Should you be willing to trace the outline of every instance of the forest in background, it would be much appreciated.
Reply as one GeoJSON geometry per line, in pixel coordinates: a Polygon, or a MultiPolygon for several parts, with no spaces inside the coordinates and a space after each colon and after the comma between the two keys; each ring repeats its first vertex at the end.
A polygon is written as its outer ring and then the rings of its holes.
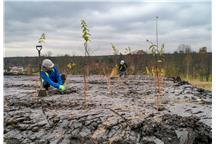
{"type": "MultiPolygon", "coordinates": [[[[176,52],[172,54],[164,54],[163,60],[161,64],[163,72],[163,76],[170,77],[179,76],[182,78],[192,79],[196,79],[202,81],[212,81],[212,53],[200,50],[199,52],[176,52]]],[[[137,75],[144,74],[151,75],[153,70],[154,62],[155,64],[154,57],[150,54],[145,53],[141,54],[114,55],[102,56],[89,56],[88,59],[89,70],[89,74],[99,74],[106,75],[111,73],[113,67],[117,64],[123,59],[128,65],[127,74],[133,75],[137,75]]],[[[85,60],[84,56],[72,56],[66,55],[64,56],[42,56],[41,60],[45,58],[50,58],[55,64],[59,68],[60,72],[65,72],[74,75],[81,75],[85,66],[85,60]]],[[[30,74],[37,72],[39,63],[38,57],[4,57],[4,69],[9,71],[11,66],[21,66],[31,71],[30,74]]]]}

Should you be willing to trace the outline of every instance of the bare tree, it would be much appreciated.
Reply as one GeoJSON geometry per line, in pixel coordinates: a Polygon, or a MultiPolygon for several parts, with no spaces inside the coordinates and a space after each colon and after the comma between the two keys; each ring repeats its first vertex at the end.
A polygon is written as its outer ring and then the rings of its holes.
{"type": "Polygon", "coordinates": [[[191,53],[188,52],[186,55],[185,59],[186,63],[186,73],[187,81],[189,79],[190,71],[190,67],[192,62],[192,58],[191,53]]]}
{"type": "Polygon", "coordinates": [[[180,44],[177,49],[178,52],[181,53],[191,53],[191,46],[186,44],[180,44]]]}
{"type": "Polygon", "coordinates": [[[206,54],[207,52],[207,47],[203,47],[199,49],[199,53],[201,53],[206,54]]]}
{"type": "Polygon", "coordinates": [[[211,68],[211,63],[208,58],[207,47],[203,47],[199,49],[199,64],[201,68],[199,69],[200,77],[201,80],[205,80],[208,81],[209,79],[209,77],[211,73],[211,69],[210,66],[211,68]]]}

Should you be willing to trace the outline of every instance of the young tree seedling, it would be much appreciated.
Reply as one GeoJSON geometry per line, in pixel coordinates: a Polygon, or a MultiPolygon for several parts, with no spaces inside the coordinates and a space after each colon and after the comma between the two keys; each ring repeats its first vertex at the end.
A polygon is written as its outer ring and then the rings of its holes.
{"type": "Polygon", "coordinates": [[[89,31],[88,26],[84,20],[81,20],[81,21],[82,37],[84,41],[85,58],[84,76],[84,97],[85,95],[84,109],[87,109],[88,105],[88,93],[87,95],[88,87],[88,82],[87,78],[88,72],[88,67],[87,62],[88,58],[90,55],[88,49],[88,44],[90,40],[90,35],[89,31]]]}
{"type": "Polygon", "coordinates": [[[161,108],[161,97],[160,99],[161,93],[161,87],[160,89],[161,85],[160,87],[161,83],[160,81],[161,77],[160,79],[162,73],[161,68],[161,64],[164,59],[163,55],[164,51],[164,45],[163,43],[159,49],[158,45],[155,44],[149,40],[146,41],[149,43],[150,43],[149,49],[151,52],[151,53],[155,58],[154,68],[156,83],[156,90],[157,94],[156,101],[157,110],[160,110],[161,108]]]}

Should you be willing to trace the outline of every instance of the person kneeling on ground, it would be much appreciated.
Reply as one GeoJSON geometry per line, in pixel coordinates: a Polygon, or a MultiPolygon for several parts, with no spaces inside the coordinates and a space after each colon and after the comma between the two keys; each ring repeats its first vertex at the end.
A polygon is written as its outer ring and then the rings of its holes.
{"type": "Polygon", "coordinates": [[[47,91],[50,86],[50,85],[55,88],[56,88],[61,91],[64,91],[65,89],[65,87],[63,85],[65,81],[65,79],[66,79],[64,74],[60,75],[58,71],[57,67],[55,67],[53,62],[49,59],[44,59],[42,63],[41,70],[41,72],[40,72],[43,83],[43,86],[47,91]]]}
{"type": "Polygon", "coordinates": [[[125,60],[121,60],[120,62],[119,69],[119,76],[121,77],[126,75],[127,64],[123,61],[125,60]]]}

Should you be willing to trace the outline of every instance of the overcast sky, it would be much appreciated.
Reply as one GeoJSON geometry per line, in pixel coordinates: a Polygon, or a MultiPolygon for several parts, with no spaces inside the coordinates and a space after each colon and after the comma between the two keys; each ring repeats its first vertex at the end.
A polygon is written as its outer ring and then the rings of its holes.
{"type": "Polygon", "coordinates": [[[87,22],[91,35],[91,41],[89,44],[91,55],[107,55],[112,53],[111,43],[112,43],[123,52],[125,48],[130,47],[132,51],[141,49],[148,52],[148,45],[146,42],[146,38],[154,42],[155,40],[155,16],[159,16],[158,26],[159,36],[159,44],[165,43],[165,52],[174,52],[180,44],[186,44],[191,46],[192,50],[197,51],[200,47],[207,46],[209,52],[211,49],[211,32],[212,28],[211,21],[211,1],[207,0],[203,1],[172,2],[149,2],[139,1],[133,2],[129,1],[125,2],[111,2],[87,1],[83,2],[67,1],[63,2],[53,1],[38,1],[40,2],[32,1],[11,1],[7,0],[4,4],[4,25],[5,35],[4,39],[5,43],[4,56],[36,56],[37,54],[35,47],[41,34],[45,32],[46,38],[43,51],[41,52],[44,54],[51,50],[53,55],[63,55],[67,54],[72,55],[83,55],[84,53],[82,35],[80,27],[80,20],[83,19],[87,22]]]}

